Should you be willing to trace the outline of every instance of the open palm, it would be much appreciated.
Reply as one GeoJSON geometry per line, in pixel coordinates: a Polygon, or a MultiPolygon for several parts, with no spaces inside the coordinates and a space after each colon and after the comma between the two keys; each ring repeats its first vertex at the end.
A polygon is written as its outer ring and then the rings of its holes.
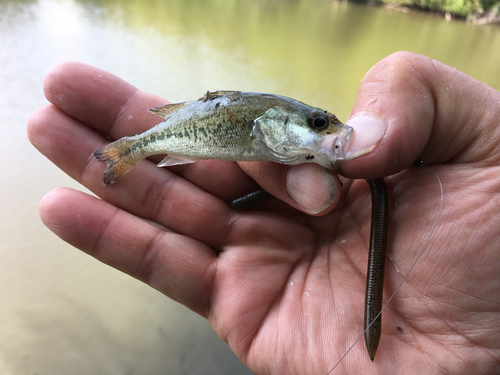
{"type": "MultiPolygon", "coordinates": [[[[345,179],[335,201],[321,216],[310,216],[282,202],[290,202],[279,177],[291,167],[268,163],[243,164],[244,171],[233,162],[203,161],[169,170],[157,168],[154,161],[144,161],[114,186],[102,186],[103,165],[90,154],[108,141],[105,134],[114,139],[146,130],[158,121],[145,110],[166,103],[161,99],[138,90],[111,74],[83,64],[69,63],[57,67],[48,76],[43,87],[51,105],[38,109],[29,120],[30,141],[60,168],[94,192],[100,199],[69,189],[55,189],[40,204],[41,219],[61,238],[95,257],[143,281],[207,318],[217,333],[255,374],[327,374],[363,331],[363,307],[371,209],[369,189],[365,181],[345,179]],[[258,186],[249,175],[278,197],[249,211],[235,212],[227,202],[258,186]]],[[[389,127],[383,142],[372,153],[341,165],[345,176],[371,178],[404,170],[418,155],[431,164],[442,179],[445,193],[443,211],[437,229],[414,270],[383,314],[382,337],[376,358],[372,364],[361,340],[331,374],[450,373],[456,374],[497,373],[500,367],[500,166],[493,139],[500,140],[499,130],[491,126],[500,114],[500,93],[483,86],[486,96],[494,96],[491,116],[473,112],[478,118],[467,140],[466,127],[442,144],[450,131],[437,102],[434,110],[416,114],[418,125],[407,112],[399,129],[389,127]]],[[[439,211],[440,191],[436,177],[427,169],[412,167],[386,179],[391,200],[389,242],[385,284],[385,300],[396,289],[428,238],[439,211]]],[[[366,77],[356,105],[359,112],[369,101],[373,86],[366,77]]],[[[406,54],[384,63],[398,67],[398,60],[422,58],[406,54]]],[[[472,84],[481,85],[463,74],[472,84]]]]}

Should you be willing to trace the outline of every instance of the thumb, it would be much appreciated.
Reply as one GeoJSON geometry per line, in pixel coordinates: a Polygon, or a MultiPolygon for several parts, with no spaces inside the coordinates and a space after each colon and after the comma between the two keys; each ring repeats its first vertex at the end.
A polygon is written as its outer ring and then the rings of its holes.
{"type": "Polygon", "coordinates": [[[355,129],[347,155],[347,160],[339,164],[343,175],[352,178],[374,178],[393,174],[405,169],[416,159],[422,159],[427,165],[450,162],[459,163],[483,162],[488,163],[496,163],[500,157],[497,147],[500,137],[500,129],[498,125],[500,116],[500,93],[492,88],[444,64],[421,55],[407,52],[398,52],[382,60],[370,69],[362,81],[351,116],[347,123],[355,129]],[[372,149],[372,151],[361,156],[357,156],[372,149]]]}

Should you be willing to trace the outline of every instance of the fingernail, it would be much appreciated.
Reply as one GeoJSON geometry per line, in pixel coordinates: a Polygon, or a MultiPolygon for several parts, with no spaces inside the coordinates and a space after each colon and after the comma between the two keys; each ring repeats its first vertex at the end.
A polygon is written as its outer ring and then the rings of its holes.
{"type": "Polygon", "coordinates": [[[290,198],[294,201],[306,212],[312,214],[317,214],[323,211],[331,205],[335,196],[335,183],[330,173],[318,165],[314,164],[302,164],[290,168],[286,178],[286,188],[290,198]]]}
{"type": "Polygon", "coordinates": [[[380,120],[362,113],[353,117],[347,122],[354,130],[345,158],[347,160],[353,159],[370,152],[380,143],[386,131],[387,126],[380,120]]]}

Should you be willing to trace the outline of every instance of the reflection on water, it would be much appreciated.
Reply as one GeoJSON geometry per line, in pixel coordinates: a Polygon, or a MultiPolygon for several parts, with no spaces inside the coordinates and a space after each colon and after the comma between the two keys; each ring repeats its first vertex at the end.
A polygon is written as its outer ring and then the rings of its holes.
{"type": "Polygon", "coordinates": [[[24,126],[30,113],[45,103],[40,84],[48,69],[60,61],[79,60],[111,71],[143,89],[176,101],[197,98],[208,89],[231,89],[272,92],[289,96],[332,111],[342,119],[347,118],[362,76],[377,61],[397,50],[408,50],[425,54],[457,68],[500,90],[500,28],[445,21],[438,17],[329,1],[199,0],[72,1],[68,0],[14,1],[0,0],[0,129],[2,133],[0,216],[0,374],[33,374],[165,374],[245,373],[243,367],[211,330],[206,322],[158,293],[72,249],[47,231],[38,218],[37,203],[45,193],[55,186],[80,187],[42,157],[28,144],[24,126]]]}

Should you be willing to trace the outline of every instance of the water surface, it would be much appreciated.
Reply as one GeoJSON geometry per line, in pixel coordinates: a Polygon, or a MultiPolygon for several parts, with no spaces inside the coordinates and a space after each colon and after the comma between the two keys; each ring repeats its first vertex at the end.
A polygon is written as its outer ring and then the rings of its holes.
{"type": "Polygon", "coordinates": [[[0,123],[3,156],[0,160],[0,374],[240,374],[249,373],[204,320],[146,286],[96,261],[65,244],[46,229],[38,218],[37,203],[43,195],[57,185],[83,189],[40,155],[28,142],[25,130],[26,121],[33,109],[46,104],[42,91],[42,78],[51,67],[62,61],[77,60],[98,66],[126,79],[139,88],[175,101],[199,98],[206,90],[229,89],[270,92],[289,96],[329,110],[343,120],[347,118],[362,77],[373,64],[395,51],[406,50],[422,53],[452,66],[500,90],[500,28],[446,21],[436,16],[327,1],[176,0],[94,1],[51,0],[29,1],[12,1],[0,0],[0,123]]]}

